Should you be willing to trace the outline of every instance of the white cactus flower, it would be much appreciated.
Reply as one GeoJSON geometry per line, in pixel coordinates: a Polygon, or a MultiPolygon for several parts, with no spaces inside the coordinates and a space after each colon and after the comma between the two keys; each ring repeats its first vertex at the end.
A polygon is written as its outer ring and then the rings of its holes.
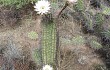
{"type": "Polygon", "coordinates": [[[40,1],[39,1],[36,3],[35,4],[34,9],[35,7],[35,11],[37,11],[37,13],[42,15],[48,13],[50,9],[50,3],[48,1],[42,0],[40,1]]]}
{"type": "Polygon", "coordinates": [[[42,67],[44,68],[41,70],[53,70],[53,69],[50,65],[46,65],[42,67]]]}
{"type": "Polygon", "coordinates": [[[79,0],[66,0],[71,3],[75,3],[79,0]]]}

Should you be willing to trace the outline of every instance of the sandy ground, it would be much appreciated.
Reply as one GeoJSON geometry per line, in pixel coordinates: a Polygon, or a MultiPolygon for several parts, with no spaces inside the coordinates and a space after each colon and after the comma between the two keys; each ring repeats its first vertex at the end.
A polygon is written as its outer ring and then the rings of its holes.
{"type": "MultiPolygon", "coordinates": [[[[36,66],[35,64],[31,64],[33,60],[32,56],[32,52],[35,48],[39,48],[40,46],[41,31],[42,31],[40,23],[40,19],[38,16],[37,20],[33,19],[23,19],[18,23],[16,24],[19,24],[12,27],[8,26],[5,27],[5,26],[0,27],[0,44],[0,49],[6,49],[0,52],[6,53],[5,56],[6,57],[2,57],[5,55],[1,54],[0,55],[0,66],[2,67],[6,62],[7,61],[12,64],[15,64],[13,65],[16,69],[17,70],[34,70],[36,69],[30,69],[30,65],[33,68],[35,68],[32,66],[36,66]],[[32,39],[28,37],[28,33],[32,31],[34,31],[38,34],[38,38],[34,39],[32,39]],[[9,47],[9,43],[10,41],[15,45],[14,47],[15,49],[11,51],[9,51],[10,49],[8,48],[7,50],[7,44],[9,47]],[[15,56],[15,55],[19,57],[13,60],[9,61],[5,58],[14,58],[15,56]],[[8,55],[7,57],[7,53],[9,53],[8,55]],[[19,56],[20,55],[22,56],[19,56]],[[13,57],[10,57],[11,56],[13,57]]],[[[69,40],[70,42],[72,38],[77,36],[77,35],[85,37],[83,36],[85,36],[81,31],[81,29],[79,25],[78,26],[76,21],[72,18],[68,20],[63,19],[59,20],[61,21],[59,25],[59,38],[64,38],[67,43],[62,43],[65,41],[60,39],[60,51],[61,53],[59,55],[58,62],[59,70],[93,70],[93,66],[91,65],[102,65],[104,64],[102,60],[100,59],[99,55],[95,53],[93,49],[92,49],[88,46],[84,44],[79,45],[75,45],[70,43],[68,43],[69,40]]],[[[11,49],[13,49],[12,47],[11,49]]],[[[7,68],[6,70],[8,70],[7,68]]]]}
{"type": "MultiPolygon", "coordinates": [[[[15,51],[11,51],[13,54],[14,52],[16,57],[17,54],[16,54],[17,52],[18,50],[19,52],[17,53],[21,53],[20,55],[23,57],[19,57],[22,59],[20,60],[25,59],[26,59],[26,62],[23,63],[25,64],[19,63],[24,61],[22,61],[18,60],[16,60],[11,63],[14,63],[16,70],[28,70],[29,68],[30,61],[34,60],[32,58],[32,50],[34,50],[34,49],[39,47],[40,45],[39,46],[41,33],[40,23],[40,19],[38,16],[37,20],[33,19],[35,20],[29,19],[25,19],[21,20],[18,24],[17,22],[18,25],[11,27],[9,26],[5,27],[5,26],[0,28],[0,45],[1,43],[0,47],[1,49],[4,48],[8,48],[5,46],[7,46],[9,41],[13,41],[12,42],[15,46],[16,49],[17,47],[17,51],[15,49],[15,51]],[[38,38],[34,39],[32,39],[28,37],[28,33],[30,32],[33,31],[37,33],[38,34],[38,38]]],[[[3,65],[5,61],[4,60],[5,57],[1,57],[5,55],[0,54],[0,67],[3,65]]],[[[6,50],[8,49],[4,50],[3,53],[7,53],[5,52],[9,53],[7,51],[11,49],[6,50]]]]}
{"type": "Polygon", "coordinates": [[[61,55],[59,59],[60,67],[61,67],[60,70],[69,70],[67,69],[72,70],[94,70],[94,67],[92,67],[99,64],[100,65],[104,65],[103,61],[101,60],[99,55],[95,53],[95,50],[86,45],[84,41],[84,43],[81,42],[81,44],[79,40],[79,43],[77,39],[75,42],[77,43],[72,42],[72,39],[75,39],[78,35],[79,37],[81,36],[84,40],[85,42],[85,37],[89,35],[87,35],[82,33],[81,29],[77,22],[74,21],[76,20],[68,20],[70,21],[66,20],[62,20],[66,22],[61,23],[62,21],[60,22],[61,24],[59,28],[60,45],[60,51],[61,51],[60,55],[61,55]]]}

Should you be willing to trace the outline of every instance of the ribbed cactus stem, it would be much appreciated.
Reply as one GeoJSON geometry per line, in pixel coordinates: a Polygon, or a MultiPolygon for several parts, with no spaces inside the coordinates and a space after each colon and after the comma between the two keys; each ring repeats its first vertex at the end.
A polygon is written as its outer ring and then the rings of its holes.
{"type": "Polygon", "coordinates": [[[55,61],[56,49],[56,33],[55,24],[53,23],[46,23],[44,24],[43,25],[43,30],[42,35],[43,33],[42,37],[43,35],[42,40],[42,52],[43,64],[45,64],[54,65],[55,61]]]}

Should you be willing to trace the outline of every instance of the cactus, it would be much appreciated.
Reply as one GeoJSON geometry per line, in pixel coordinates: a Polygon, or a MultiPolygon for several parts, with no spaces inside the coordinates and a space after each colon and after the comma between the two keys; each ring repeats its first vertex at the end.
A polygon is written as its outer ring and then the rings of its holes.
{"type": "Polygon", "coordinates": [[[44,64],[48,64],[52,65],[56,62],[54,62],[55,58],[56,46],[56,33],[55,24],[53,23],[48,23],[50,24],[47,23],[43,25],[43,31],[42,44],[42,48],[43,62],[44,64]]]}
{"type": "Polygon", "coordinates": [[[106,6],[102,5],[102,10],[103,8],[102,14],[106,15],[110,15],[110,8],[106,6]]]}
{"type": "Polygon", "coordinates": [[[100,32],[108,39],[110,39],[110,30],[106,30],[108,31],[100,32]]]}
{"type": "Polygon", "coordinates": [[[84,1],[82,0],[78,0],[77,5],[76,3],[75,9],[79,11],[84,11],[85,10],[84,1]]]}
{"type": "Polygon", "coordinates": [[[32,31],[28,33],[28,37],[31,39],[37,39],[38,38],[38,34],[34,31],[32,31]]]}
{"type": "Polygon", "coordinates": [[[100,13],[97,13],[95,16],[95,21],[96,25],[100,25],[103,24],[104,20],[104,16],[100,13]]]}
{"type": "Polygon", "coordinates": [[[100,42],[99,42],[97,37],[95,36],[90,36],[88,40],[89,42],[90,47],[96,50],[103,48],[103,47],[100,42]]]}

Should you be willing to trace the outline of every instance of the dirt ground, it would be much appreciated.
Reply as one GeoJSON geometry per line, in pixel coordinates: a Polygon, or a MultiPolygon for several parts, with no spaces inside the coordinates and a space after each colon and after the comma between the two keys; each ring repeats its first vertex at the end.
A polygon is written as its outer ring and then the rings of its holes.
{"type": "Polygon", "coordinates": [[[24,19],[17,23],[19,25],[12,26],[14,27],[6,26],[1,26],[0,29],[0,45],[1,43],[0,49],[0,53],[1,51],[0,56],[0,66],[1,68],[4,63],[2,65],[2,62],[7,62],[3,59],[7,57],[14,59],[13,60],[15,65],[16,70],[27,70],[29,69],[21,69],[23,68],[27,67],[29,68],[30,61],[31,62],[33,61],[32,56],[32,50],[34,50],[34,49],[39,47],[41,31],[40,24],[40,19],[39,17],[33,20],[31,19],[24,19]],[[38,38],[34,39],[32,39],[28,37],[28,33],[30,32],[33,31],[37,33],[38,34],[38,38]],[[8,45],[9,47],[9,41],[11,41],[13,46],[14,43],[15,47],[13,48],[14,47],[9,48],[8,45]],[[12,56],[16,56],[20,55],[19,56],[21,57],[16,58],[17,59],[21,59],[20,60],[15,60],[15,59],[14,57],[12,56]],[[25,62],[23,65],[22,62],[23,61],[19,61],[22,60],[22,59],[26,60],[27,61],[29,62],[25,62]],[[4,53],[9,53],[8,56],[6,56],[7,54],[4,53]],[[19,54],[17,55],[17,52],[19,54]],[[16,65],[21,65],[19,66],[18,66],[16,65]],[[20,67],[20,66],[22,66],[22,68],[20,67]],[[13,53],[14,53],[16,54],[12,54],[13,53]],[[21,62],[21,64],[19,63],[21,62]],[[9,51],[11,52],[8,52],[9,51]]]}
{"type": "Polygon", "coordinates": [[[91,35],[89,36],[88,34],[84,34],[82,33],[80,25],[73,19],[74,20],[62,20],[66,22],[61,22],[63,21],[59,22],[62,24],[59,26],[59,30],[60,44],[60,56],[59,61],[60,65],[58,66],[60,66],[60,70],[69,70],[67,69],[72,70],[95,70],[94,66],[97,65],[95,66],[100,65],[104,65],[104,64],[99,55],[95,53],[95,50],[91,48],[91,47],[87,45],[85,41],[86,41],[86,37],[91,37],[91,35]],[[82,37],[80,38],[84,39],[80,41],[80,39],[78,40],[75,38],[79,37],[78,38],[82,37]],[[75,39],[77,40],[75,42],[74,39],[75,39]]]}
{"type": "MultiPolygon", "coordinates": [[[[17,22],[17,25],[11,26],[0,26],[0,64],[1,70],[13,70],[14,67],[17,70],[39,70],[37,66],[34,61],[32,54],[34,49],[40,47],[41,32],[42,30],[40,22],[41,22],[41,18],[39,16],[35,19],[29,18],[24,18],[17,22]],[[32,39],[28,37],[28,33],[32,31],[34,31],[38,34],[38,38],[34,39],[32,39]],[[12,46],[14,47],[10,47],[10,45],[12,46]]],[[[59,34],[60,44],[59,49],[60,51],[58,59],[58,69],[61,70],[95,70],[94,67],[95,66],[100,65],[104,65],[104,64],[99,55],[95,53],[94,49],[90,48],[89,46],[84,43],[81,43],[81,45],[78,41],[79,45],[74,44],[72,41],[73,38],[74,40],[74,37],[80,36],[84,38],[84,40],[86,36],[89,36],[84,34],[81,31],[80,25],[76,24],[79,22],[77,22],[73,19],[65,20],[66,19],[61,19],[62,21],[60,23],[59,30],[59,34]]]]}

